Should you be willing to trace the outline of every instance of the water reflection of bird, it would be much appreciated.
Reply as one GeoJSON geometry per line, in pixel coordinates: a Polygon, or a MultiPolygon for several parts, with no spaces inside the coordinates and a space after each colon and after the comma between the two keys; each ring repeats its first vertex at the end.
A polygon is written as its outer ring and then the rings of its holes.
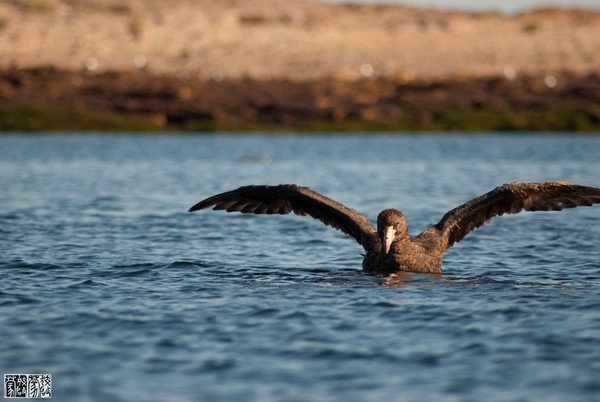
{"type": "Polygon", "coordinates": [[[290,184],[274,186],[246,186],[207,198],[190,208],[189,212],[211,207],[215,210],[238,211],[242,213],[267,214],[287,214],[291,212],[301,216],[308,215],[353,237],[366,251],[362,265],[366,272],[387,274],[402,271],[440,273],[442,269],[442,258],[445,251],[471,231],[490,221],[493,217],[505,214],[515,214],[523,211],[553,211],[580,206],[590,206],[595,203],[600,203],[600,189],[567,182],[543,182],[539,183],[516,182],[501,186],[446,213],[439,222],[415,237],[410,236],[404,214],[394,209],[386,209],[377,216],[377,230],[366,216],[308,188],[290,184]]]}

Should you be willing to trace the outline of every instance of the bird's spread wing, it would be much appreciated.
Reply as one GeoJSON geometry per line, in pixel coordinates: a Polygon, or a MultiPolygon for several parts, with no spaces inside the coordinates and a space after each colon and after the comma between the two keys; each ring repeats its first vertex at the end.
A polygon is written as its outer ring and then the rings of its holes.
{"type": "Polygon", "coordinates": [[[201,201],[188,210],[191,212],[211,207],[215,210],[224,210],[228,212],[238,211],[242,213],[267,214],[288,214],[292,212],[300,216],[308,215],[351,236],[368,251],[373,251],[379,248],[376,230],[366,216],[308,188],[290,184],[274,186],[244,186],[235,190],[218,194],[201,201]]]}
{"type": "Polygon", "coordinates": [[[505,214],[515,214],[523,211],[558,211],[564,208],[573,208],[579,206],[590,206],[595,203],[600,203],[600,189],[567,182],[543,182],[537,183],[516,182],[509,184],[505,184],[450,211],[439,222],[418,236],[424,240],[436,238],[442,242],[442,250],[447,249],[460,240],[471,231],[490,221],[493,217],[505,214]]]}

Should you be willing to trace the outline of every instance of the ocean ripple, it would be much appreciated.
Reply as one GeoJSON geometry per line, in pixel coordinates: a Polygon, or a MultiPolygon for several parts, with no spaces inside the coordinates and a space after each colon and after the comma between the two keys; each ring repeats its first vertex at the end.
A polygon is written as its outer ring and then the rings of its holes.
{"type": "Polygon", "coordinates": [[[116,136],[106,135],[0,136],[0,158],[8,168],[0,178],[0,270],[4,277],[0,283],[1,371],[53,373],[55,397],[63,401],[99,400],[332,401],[388,400],[392,401],[455,400],[594,400],[600,390],[600,269],[598,208],[580,208],[559,213],[535,213],[501,217],[453,246],[444,259],[444,275],[405,274],[386,279],[361,273],[360,247],[352,240],[314,220],[288,216],[253,216],[206,211],[188,215],[187,208],[205,196],[246,184],[295,182],[310,186],[373,217],[384,207],[403,208],[416,233],[467,199],[506,181],[564,179],[598,186],[600,138],[572,136],[361,136],[116,136]],[[239,164],[244,155],[272,155],[270,164],[239,164]]]}

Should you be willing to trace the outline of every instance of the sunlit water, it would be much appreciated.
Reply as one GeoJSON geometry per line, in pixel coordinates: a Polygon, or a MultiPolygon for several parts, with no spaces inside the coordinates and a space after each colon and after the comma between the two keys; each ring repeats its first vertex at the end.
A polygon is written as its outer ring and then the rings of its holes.
{"type": "Polygon", "coordinates": [[[298,183],[308,186],[367,214],[372,220],[382,208],[395,207],[405,211],[414,234],[437,222],[447,210],[502,183],[519,180],[536,181],[562,179],[600,187],[600,137],[572,136],[138,136],[80,135],[4,136],[0,136],[0,373],[52,373],[54,401],[336,401],[340,400],[407,401],[577,401],[600,400],[600,206],[549,213],[530,213],[502,217],[469,235],[445,255],[443,277],[416,275],[395,287],[382,287],[382,278],[361,274],[361,248],[351,239],[311,218],[245,215],[206,211],[188,215],[187,208],[206,196],[248,184],[298,183]]]}

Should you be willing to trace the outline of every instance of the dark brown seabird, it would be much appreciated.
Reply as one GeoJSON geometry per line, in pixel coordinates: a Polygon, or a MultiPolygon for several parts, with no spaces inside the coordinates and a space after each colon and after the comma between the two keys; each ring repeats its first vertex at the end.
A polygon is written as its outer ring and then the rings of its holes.
{"type": "Polygon", "coordinates": [[[445,251],[471,231],[490,221],[493,217],[505,214],[515,214],[523,211],[558,211],[564,208],[572,208],[600,203],[600,189],[559,181],[547,182],[515,182],[501,186],[446,213],[439,222],[415,237],[410,235],[404,213],[394,209],[387,209],[378,214],[376,230],[366,216],[310,189],[292,184],[273,186],[246,186],[210,197],[189,208],[191,212],[211,207],[215,210],[260,214],[286,214],[293,212],[300,216],[308,215],[353,237],[365,250],[362,266],[366,272],[388,274],[403,271],[430,273],[442,273],[442,258],[445,251]]]}

